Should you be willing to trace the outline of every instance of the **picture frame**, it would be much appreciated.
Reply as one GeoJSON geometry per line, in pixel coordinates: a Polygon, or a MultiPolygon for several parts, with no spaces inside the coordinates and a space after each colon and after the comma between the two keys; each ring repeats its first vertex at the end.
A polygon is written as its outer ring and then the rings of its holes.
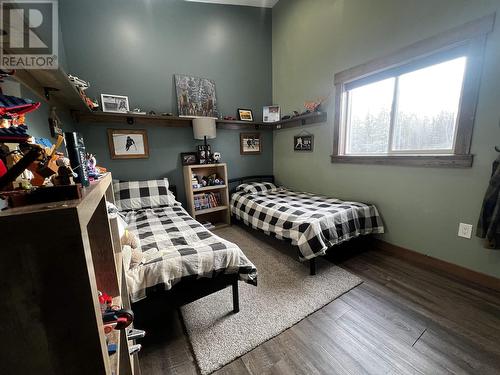
{"type": "Polygon", "coordinates": [[[261,133],[240,133],[240,155],[254,155],[262,153],[262,148],[261,133]]]}
{"type": "Polygon", "coordinates": [[[264,106],[263,109],[263,122],[266,123],[278,122],[282,118],[280,117],[281,115],[280,106],[274,105],[270,106],[264,106]]]}
{"type": "Polygon", "coordinates": [[[108,94],[101,94],[101,106],[103,112],[120,113],[129,113],[129,100],[127,96],[116,95],[108,94]]]}
{"type": "Polygon", "coordinates": [[[239,121],[252,122],[254,121],[252,109],[245,109],[239,108],[238,111],[238,117],[239,121]]]}
{"type": "Polygon", "coordinates": [[[300,135],[294,136],[294,151],[301,152],[311,152],[313,151],[314,143],[314,135],[310,134],[304,134],[300,135]]]}
{"type": "Polygon", "coordinates": [[[217,108],[217,102],[215,81],[207,78],[196,77],[182,74],[175,74],[174,77],[176,91],[177,107],[179,117],[189,117],[198,116],[216,118],[220,117],[217,108]]]}
{"type": "Polygon", "coordinates": [[[198,160],[197,153],[195,152],[185,152],[180,154],[181,156],[181,162],[183,166],[190,165],[194,165],[198,164],[198,160]]]}
{"type": "Polygon", "coordinates": [[[146,129],[136,129],[132,130],[128,129],[107,129],[108,137],[108,144],[109,146],[111,159],[138,159],[149,158],[149,149],[147,133],[146,129]]]}
{"type": "Polygon", "coordinates": [[[197,155],[199,164],[209,164],[212,158],[211,151],[211,146],[209,145],[198,145],[197,148],[197,155]]]}

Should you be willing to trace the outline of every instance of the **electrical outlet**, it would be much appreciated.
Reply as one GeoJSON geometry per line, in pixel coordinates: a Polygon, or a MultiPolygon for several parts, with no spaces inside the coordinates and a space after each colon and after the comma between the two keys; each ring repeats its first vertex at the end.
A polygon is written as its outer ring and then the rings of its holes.
{"type": "Polygon", "coordinates": [[[472,234],[473,225],[469,224],[461,223],[459,225],[458,236],[461,237],[469,239],[471,238],[472,234]]]}

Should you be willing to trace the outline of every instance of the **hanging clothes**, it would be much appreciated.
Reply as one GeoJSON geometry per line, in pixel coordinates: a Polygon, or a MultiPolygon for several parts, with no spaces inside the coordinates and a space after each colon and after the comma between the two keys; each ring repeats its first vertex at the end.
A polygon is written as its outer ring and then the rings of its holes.
{"type": "Polygon", "coordinates": [[[500,249],[500,156],[493,162],[492,173],[489,184],[484,199],[480,216],[477,227],[476,235],[481,238],[485,238],[486,242],[485,247],[497,249],[500,249]]]}

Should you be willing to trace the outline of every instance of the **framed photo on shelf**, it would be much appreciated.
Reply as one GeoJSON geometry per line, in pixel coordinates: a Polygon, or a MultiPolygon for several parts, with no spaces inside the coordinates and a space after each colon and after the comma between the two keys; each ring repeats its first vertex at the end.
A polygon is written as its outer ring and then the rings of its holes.
{"type": "Polygon", "coordinates": [[[309,152],[313,151],[314,139],[314,135],[310,134],[306,135],[300,135],[294,136],[294,151],[309,151],[309,152]]]}
{"type": "Polygon", "coordinates": [[[238,119],[241,121],[253,122],[253,115],[252,110],[248,109],[238,109],[238,119]]]}
{"type": "Polygon", "coordinates": [[[183,166],[190,165],[194,165],[198,163],[197,154],[196,152],[184,152],[186,153],[181,153],[181,162],[183,166]]]}
{"type": "Polygon", "coordinates": [[[280,121],[280,107],[275,105],[273,106],[267,106],[263,107],[263,122],[268,123],[270,123],[280,121]]]}
{"type": "Polygon", "coordinates": [[[149,151],[147,133],[145,129],[130,130],[120,129],[108,129],[108,141],[111,159],[132,159],[149,158],[149,151]]]}
{"type": "Polygon", "coordinates": [[[102,110],[104,112],[121,113],[125,113],[129,112],[129,101],[127,96],[114,95],[108,94],[101,94],[101,98],[102,110]]]}
{"type": "Polygon", "coordinates": [[[210,164],[212,158],[211,153],[211,146],[209,145],[198,145],[197,148],[197,152],[198,160],[199,164],[210,164]]]}
{"type": "Polygon", "coordinates": [[[262,152],[261,133],[240,133],[240,155],[252,155],[259,154],[262,152]]]}

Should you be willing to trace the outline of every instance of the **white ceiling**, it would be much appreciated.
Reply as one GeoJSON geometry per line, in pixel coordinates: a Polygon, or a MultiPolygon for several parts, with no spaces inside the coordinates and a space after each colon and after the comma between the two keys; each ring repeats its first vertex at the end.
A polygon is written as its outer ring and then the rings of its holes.
{"type": "Polygon", "coordinates": [[[280,0],[184,0],[187,1],[209,3],[229,5],[251,6],[256,7],[271,8],[280,0]]]}

